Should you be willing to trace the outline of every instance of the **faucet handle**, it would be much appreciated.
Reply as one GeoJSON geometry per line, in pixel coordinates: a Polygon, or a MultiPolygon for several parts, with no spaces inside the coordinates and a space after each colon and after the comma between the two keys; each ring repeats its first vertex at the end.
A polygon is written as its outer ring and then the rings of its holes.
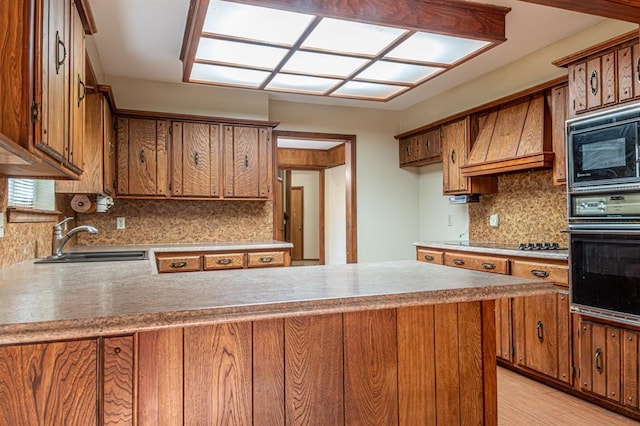
{"type": "Polygon", "coordinates": [[[62,231],[62,226],[72,219],[74,219],[74,217],[67,217],[60,222],[54,225],[54,227],[53,227],[55,231],[62,231]]]}

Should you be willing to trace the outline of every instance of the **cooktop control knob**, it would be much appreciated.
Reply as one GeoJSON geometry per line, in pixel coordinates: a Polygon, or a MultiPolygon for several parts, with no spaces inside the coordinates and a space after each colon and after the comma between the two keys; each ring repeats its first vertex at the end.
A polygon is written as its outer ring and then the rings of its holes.
{"type": "Polygon", "coordinates": [[[544,249],[547,250],[551,249],[551,243],[547,242],[545,242],[544,245],[544,249]]]}
{"type": "Polygon", "coordinates": [[[552,244],[551,249],[555,249],[553,250],[559,249],[559,243],[555,242],[553,243],[552,244]]]}

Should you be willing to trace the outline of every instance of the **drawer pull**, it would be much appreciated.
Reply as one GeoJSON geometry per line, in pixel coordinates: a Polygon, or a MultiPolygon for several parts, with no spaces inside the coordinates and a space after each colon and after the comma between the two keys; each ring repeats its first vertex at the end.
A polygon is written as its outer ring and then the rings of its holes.
{"type": "Polygon", "coordinates": [[[459,259],[453,259],[453,263],[456,265],[463,265],[466,263],[463,260],[459,259]]]}
{"type": "Polygon", "coordinates": [[[602,353],[601,348],[597,348],[595,354],[594,360],[595,368],[598,374],[602,374],[603,370],[602,361],[602,353]]]}
{"type": "Polygon", "coordinates": [[[544,335],[543,324],[541,320],[539,320],[536,328],[537,337],[540,343],[543,343],[544,339],[544,335]]]}
{"type": "Polygon", "coordinates": [[[594,96],[598,94],[598,74],[596,70],[593,70],[590,79],[590,84],[591,92],[594,96]]]}
{"type": "Polygon", "coordinates": [[[482,263],[482,267],[485,269],[492,270],[496,268],[496,265],[491,263],[482,263]]]}
{"type": "Polygon", "coordinates": [[[537,277],[545,278],[549,276],[549,271],[539,270],[534,269],[530,271],[531,274],[537,277]]]}
{"type": "Polygon", "coordinates": [[[636,79],[639,83],[640,81],[640,58],[638,58],[636,65],[636,79]]]}
{"type": "Polygon", "coordinates": [[[259,260],[262,263],[270,263],[274,261],[274,257],[260,257],[259,260]]]}
{"type": "Polygon", "coordinates": [[[172,268],[182,268],[188,265],[186,261],[182,261],[180,262],[173,262],[168,265],[172,268]]]}
{"type": "Polygon", "coordinates": [[[228,265],[232,263],[232,259],[228,258],[221,258],[223,259],[218,259],[216,260],[216,264],[221,265],[228,265]]]}
{"type": "Polygon", "coordinates": [[[433,261],[435,260],[434,256],[428,255],[424,255],[424,259],[427,261],[433,261]]]}

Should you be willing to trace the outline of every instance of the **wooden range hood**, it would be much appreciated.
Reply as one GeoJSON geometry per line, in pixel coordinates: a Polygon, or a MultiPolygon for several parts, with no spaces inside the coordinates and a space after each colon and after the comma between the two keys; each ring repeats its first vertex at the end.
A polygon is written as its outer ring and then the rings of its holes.
{"type": "Polygon", "coordinates": [[[552,167],[554,155],[551,149],[551,119],[543,94],[537,94],[518,102],[503,106],[483,116],[477,117],[480,130],[473,146],[466,165],[461,167],[461,174],[468,177],[498,174],[508,172],[552,167]]]}

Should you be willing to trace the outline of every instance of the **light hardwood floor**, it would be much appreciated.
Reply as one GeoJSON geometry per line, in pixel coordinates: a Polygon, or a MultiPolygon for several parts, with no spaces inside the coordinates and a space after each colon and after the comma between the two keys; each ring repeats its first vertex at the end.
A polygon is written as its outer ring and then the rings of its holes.
{"type": "Polygon", "coordinates": [[[529,379],[504,368],[498,367],[498,425],[503,426],[540,426],[544,425],[581,426],[609,426],[638,425],[640,422],[628,418],[578,398],[529,379]]]}

